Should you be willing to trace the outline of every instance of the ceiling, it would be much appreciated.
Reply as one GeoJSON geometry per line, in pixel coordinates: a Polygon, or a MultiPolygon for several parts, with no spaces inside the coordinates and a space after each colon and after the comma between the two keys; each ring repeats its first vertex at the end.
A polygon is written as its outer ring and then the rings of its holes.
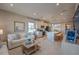
{"type": "Polygon", "coordinates": [[[25,16],[27,16],[39,19],[45,20],[50,22],[62,22],[71,21],[72,16],[73,17],[75,9],[75,4],[70,3],[70,4],[65,3],[57,5],[54,3],[13,3],[15,4],[5,3],[6,4],[2,3],[0,5],[0,9],[1,9],[12,12],[25,16]],[[62,21],[60,21],[60,20],[61,20],[62,21]]]}

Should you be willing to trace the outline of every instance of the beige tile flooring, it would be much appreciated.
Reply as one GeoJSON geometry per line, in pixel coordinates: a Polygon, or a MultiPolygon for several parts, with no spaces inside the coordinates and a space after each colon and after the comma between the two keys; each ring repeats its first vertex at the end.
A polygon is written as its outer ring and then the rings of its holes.
{"type": "MultiPolygon", "coordinates": [[[[64,39],[62,42],[54,42],[56,41],[52,42],[45,37],[43,38],[37,39],[40,40],[39,46],[40,44],[40,49],[36,52],[31,55],[70,55],[79,54],[79,46],[77,45],[66,42],[65,41],[64,39]]],[[[19,47],[11,50],[9,50],[9,54],[12,55],[25,55],[22,53],[22,49],[23,48],[19,47]]]]}

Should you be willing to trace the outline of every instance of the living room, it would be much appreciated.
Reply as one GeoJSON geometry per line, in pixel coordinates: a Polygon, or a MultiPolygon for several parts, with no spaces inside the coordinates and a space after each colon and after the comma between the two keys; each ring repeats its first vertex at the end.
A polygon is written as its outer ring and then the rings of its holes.
{"type": "MultiPolygon", "coordinates": [[[[67,35],[68,32],[69,31],[72,33],[71,30],[72,29],[78,30],[79,29],[78,24],[79,20],[78,22],[76,21],[74,22],[75,17],[78,17],[76,16],[79,12],[77,11],[78,9],[78,4],[74,3],[70,4],[70,3],[41,3],[37,4],[33,3],[18,3],[20,4],[14,3],[3,3],[1,4],[0,2],[0,43],[1,41],[0,46],[0,55],[30,55],[28,54],[33,55],[62,55],[66,54],[68,55],[79,54],[79,47],[78,43],[79,45],[79,40],[78,35],[74,35],[74,40],[70,39],[70,37],[69,36],[67,38],[68,33],[67,35]],[[67,40],[68,39],[70,40],[67,40]]],[[[72,35],[70,33],[71,37],[72,35]]]]}

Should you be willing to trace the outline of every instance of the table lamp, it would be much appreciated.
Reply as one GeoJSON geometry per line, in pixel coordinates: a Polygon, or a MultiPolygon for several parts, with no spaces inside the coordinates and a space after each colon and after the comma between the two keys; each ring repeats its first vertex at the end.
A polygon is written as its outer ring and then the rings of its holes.
{"type": "Polygon", "coordinates": [[[0,29],[0,38],[1,40],[1,35],[3,35],[3,29],[0,29]]]}
{"type": "Polygon", "coordinates": [[[3,34],[3,29],[0,29],[0,34],[3,34]]]}
{"type": "Polygon", "coordinates": [[[3,29],[0,29],[0,48],[2,46],[1,42],[2,40],[1,36],[3,35],[3,29]]]}

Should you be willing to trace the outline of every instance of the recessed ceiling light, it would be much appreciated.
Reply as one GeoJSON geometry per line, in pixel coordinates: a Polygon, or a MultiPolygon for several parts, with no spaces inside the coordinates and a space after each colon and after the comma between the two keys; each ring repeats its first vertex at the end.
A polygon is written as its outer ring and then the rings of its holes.
{"type": "Polygon", "coordinates": [[[33,13],[33,15],[37,15],[37,13],[33,13]]]}
{"type": "Polygon", "coordinates": [[[13,5],[15,4],[10,4],[11,7],[15,6],[13,5]]]}
{"type": "Polygon", "coordinates": [[[60,13],[60,15],[63,15],[63,13],[60,13]]]}
{"type": "Polygon", "coordinates": [[[60,3],[55,4],[58,6],[59,4],[60,3]]]}

